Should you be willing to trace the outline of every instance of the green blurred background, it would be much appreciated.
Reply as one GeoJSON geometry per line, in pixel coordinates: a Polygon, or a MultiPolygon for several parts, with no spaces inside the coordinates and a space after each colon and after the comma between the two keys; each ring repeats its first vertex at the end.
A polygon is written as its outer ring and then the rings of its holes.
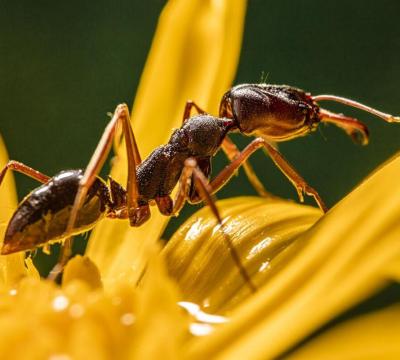
{"type": "MultiPolygon", "coordinates": [[[[11,157],[50,175],[62,169],[85,167],[108,120],[106,113],[113,110],[119,102],[132,103],[159,15],[165,1],[79,1],[60,2],[39,0],[35,1],[0,1],[0,131],[7,145],[11,157]]],[[[290,84],[306,89],[314,94],[330,93],[355,99],[390,113],[400,113],[398,86],[400,78],[400,27],[398,21],[400,6],[399,0],[365,1],[262,1],[250,0],[248,10],[241,59],[235,83],[259,82],[263,73],[268,75],[268,82],[290,84]]],[[[371,132],[371,141],[368,147],[355,146],[342,131],[333,127],[325,127],[311,136],[281,144],[280,149],[331,206],[347,193],[376,166],[399,150],[400,125],[389,125],[365,113],[327,103],[324,107],[358,117],[367,123],[371,132]]],[[[296,199],[296,195],[290,184],[261,152],[251,160],[269,190],[281,196],[296,199]]],[[[219,193],[219,198],[235,195],[255,194],[243,175],[234,180],[219,193]]],[[[24,176],[16,175],[19,197],[28,193],[37,184],[24,176]]],[[[35,260],[43,270],[50,267],[49,258],[39,254],[35,260]]],[[[172,222],[164,237],[169,236],[187,214],[183,214],[172,222]]],[[[216,169],[225,163],[224,156],[217,156],[216,169]]],[[[234,138],[243,147],[249,140],[238,136],[234,138]]],[[[85,241],[80,241],[77,246],[81,252],[85,241]]]]}

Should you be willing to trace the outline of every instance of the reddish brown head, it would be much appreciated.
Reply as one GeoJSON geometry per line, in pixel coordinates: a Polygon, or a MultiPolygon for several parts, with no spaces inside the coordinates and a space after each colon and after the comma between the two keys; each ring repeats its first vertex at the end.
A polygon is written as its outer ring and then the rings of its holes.
{"type": "Polygon", "coordinates": [[[400,122],[400,118],[383,112],[349,99],[332,95],[324,95],[312,96],[300,89],[294,87],[283,85],[255,84],[243,84],[232,88],[224,94],[220,106],[220,117],[226,117],[234,120],[234,126],[231,130],[237,130],[246,135],[255,135],[274,141],[284,141],[306,135],[315,129],[322,122],[334,124],[343,130],[356,142],[364,145],[368,144],[369,135],[367,127],[356,119],[340,114],[334,113],[319,107],[317,102],[324,101],[334,101],[366,111],[388,122],[400,122]]]}
{"type": "Polygon", "coordinates": [[[282,85],[252,84],[242,84],[234,87],[224,94],[220,107],[220,116],[234,119],[238,130],[244,134],[260,136],[276,141],[282,141],[289,140],[296,137],[305,135],[316,128],[319,122],[319,107],[315,104],[310,95],[299,89],[293,87],[282,85]]]}

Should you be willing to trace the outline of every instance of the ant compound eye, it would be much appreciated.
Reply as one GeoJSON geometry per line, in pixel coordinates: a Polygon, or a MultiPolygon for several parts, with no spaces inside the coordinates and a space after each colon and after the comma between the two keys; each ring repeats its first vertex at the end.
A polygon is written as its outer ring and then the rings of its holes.
{"type": "Polygon", "coordinates": [[[299,113],[306,115],[309,113],[310,109],[309,105],[308,105],[304,103],[299,103],[298,105],[299,113]]]}

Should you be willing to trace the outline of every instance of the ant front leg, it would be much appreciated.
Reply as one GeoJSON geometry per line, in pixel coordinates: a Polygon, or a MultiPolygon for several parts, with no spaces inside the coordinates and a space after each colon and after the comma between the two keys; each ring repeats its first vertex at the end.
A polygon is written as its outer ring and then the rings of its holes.
{"type": "Polygon", "coordinates": [[[45,175],[38,171],[22,163],[12,160],[10,160],[4,167],[1,171],[0,174],[0,186],[7,172],[7,170],[11,170],[19,172],[36,180],[42,183],[45,183],[50,180],[49,176],[45,175]]]}
{"type": "MultiPolygon", "coordinates": [[[[243,165],[244,170],[247,177],[253,187],[261,197],[266,197],[270,198],[274,196],[266,190],[261,181],[260,181],[250,163],[246,161],[243,165]]],[[[227,157],[231,161],[236,157],[237,157],[240,152],[234,143],[226,136],[221,145],[221,147],[227,157]]],[[[204,114],[208,113],[201,108],[192,100],[188,100],[185,105],[183,117],[183,123],[190,118],[191,112],[194,107],[199,114],[204,114]]]]}
{"type": "Polygon", "coordinates": [[[250,145],[254,144],[255,148],[259,143],[264,146],[268,154],[274,162],[282,172],[289,180],[295,188],[299,196],[300,202],[304,201],[303,193],[312,197],[313,197],[319,207],[323,212],[327,212],[328,209],[316,190],[309,185],[289,163],[278,150],[277,150],[263,139],[261,138],[256,138],[250,145]]]}
{"type": "MultiPolygon", "coordinates": [[[[129,218],[131,226],[138,226],[148,219],[150,215],[149,205],[139,206],[138,202],[139,194],[136,172],[136,167],[141,163],[141,159],[133,132],[130,123],[129,111],[126,104],[120,104],[116,109],[112,118],[108,124],[99,142],[79,184],[78,190],[71,211],[65,234],[71,234],[75,224],[79,210],[82,206],[89,190],[95,180],[109,153],[112,145],[118,124],[122,123],[128,161],[128,176],[126,189],[127,193],[127,217],[129,218]]],[[[71,256],[73,239],[69,236],[65,241],[61,249],[58,263],[51,272],[49,276],[50,279],[56,279],[71,256]]]]}
{"type": "MultiPolygon", "coordinates": [[[[246,160],[243,164],[243,168],[247,177],[249,181],[253,187],[261,197],[271,198],[274,197],[271,193],[267,191],[262,183],[259,179],[250,163],[246,160]]],[[[240,151],[234,143],[226,136],[222,142],[221,147],[224,152],[230,161],[232,161],[240,155],[240,151]]]]}
{"type": "MultiPolygon", "coordinates": [[[[278,151],[262,138],[258,138],[254,140],[228,165],[210,182],[211,193],[215,193],[225,185],[236,172],[257,149],[264,147],[268,154],[277,166],[295,187],[301,202],[304,202],[303,193],[304,193],[314,198],[318,206],[325,212],[328,210],[317,191],[310,186],[306,182],[278,151]]],[[[201,199],[196,198],[191,201],[196,202],[201,201],[201,199]]]]}

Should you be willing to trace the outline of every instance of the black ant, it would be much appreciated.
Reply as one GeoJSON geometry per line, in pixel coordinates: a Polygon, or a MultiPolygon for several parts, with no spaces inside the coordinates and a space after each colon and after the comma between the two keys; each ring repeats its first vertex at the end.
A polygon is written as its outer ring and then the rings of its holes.
{"type": "Polygon", "coordinates": [[[174,131],[168,143],[157,148],[142,162],[130,123],[128,107],[124,104],[119,105],[104,132],[86,170],[73,170],[63,171],[51,178],[19,162],[10,161],[0,173],[0,184],[8,169],[16,170],[35,179],[44,184],[31,192],[20,204],[8,224],[1,253],[6,254],[35,248],[68,237],[64,244],[59,262],[52,274],[53,278],[61,271],[71,254],[72,236],[90,230],[101,217],[129,220],[131,226],[139,226],[150,218],[149,205],[156,205],[162,214],[168,216],[177,215],[186,201],[190,203],[207,202],[220,225],[228,246],[242,276],[252,290],[256,290],[229,238],[223,230],[221,217],[212,197],[233,175],[242,164],[249,179],[258,192],[263,195],[268,194],[246,160],[253,153],[262,146],[278,167],[295,187],[301,200],[304,194],[312,196],[323,211],[328,211],[316,190],[309,186],[306,182],[269,141],[284,141],[309,134],[322,122],[333,123],[341,128],[356,141],[366,144],[368,140],[368,128],[358,120],[320,108],[317,102],[327,100],[339,102],[370,112],[388,122],[400,122],[400,118],[376,110],[351,100],[331,95],[312,96],[302,90],[285,85],[246,84],[233,87],[223,95],[220,105],[219,118],[209,115],[193,102],[189,100],[185,107],[182,126],[174,131]],[[128,176],[126,190],[109,176],[108,184],[97,176],[108,155],[119,123],[125,139],[128,162],[128,176]],[[231,161],[217,176],[210,180],[212,158],[221,147],[231,161]],[[258,136],[241,153],[226,135],[231,132],[239,132],[247,136],[258,136]],[[175,200],[171,199],[170,194],[179,181],[179,186],[175,200]],[[199,115],[189,116],[193,107],[198,111],[199,115]]]}

